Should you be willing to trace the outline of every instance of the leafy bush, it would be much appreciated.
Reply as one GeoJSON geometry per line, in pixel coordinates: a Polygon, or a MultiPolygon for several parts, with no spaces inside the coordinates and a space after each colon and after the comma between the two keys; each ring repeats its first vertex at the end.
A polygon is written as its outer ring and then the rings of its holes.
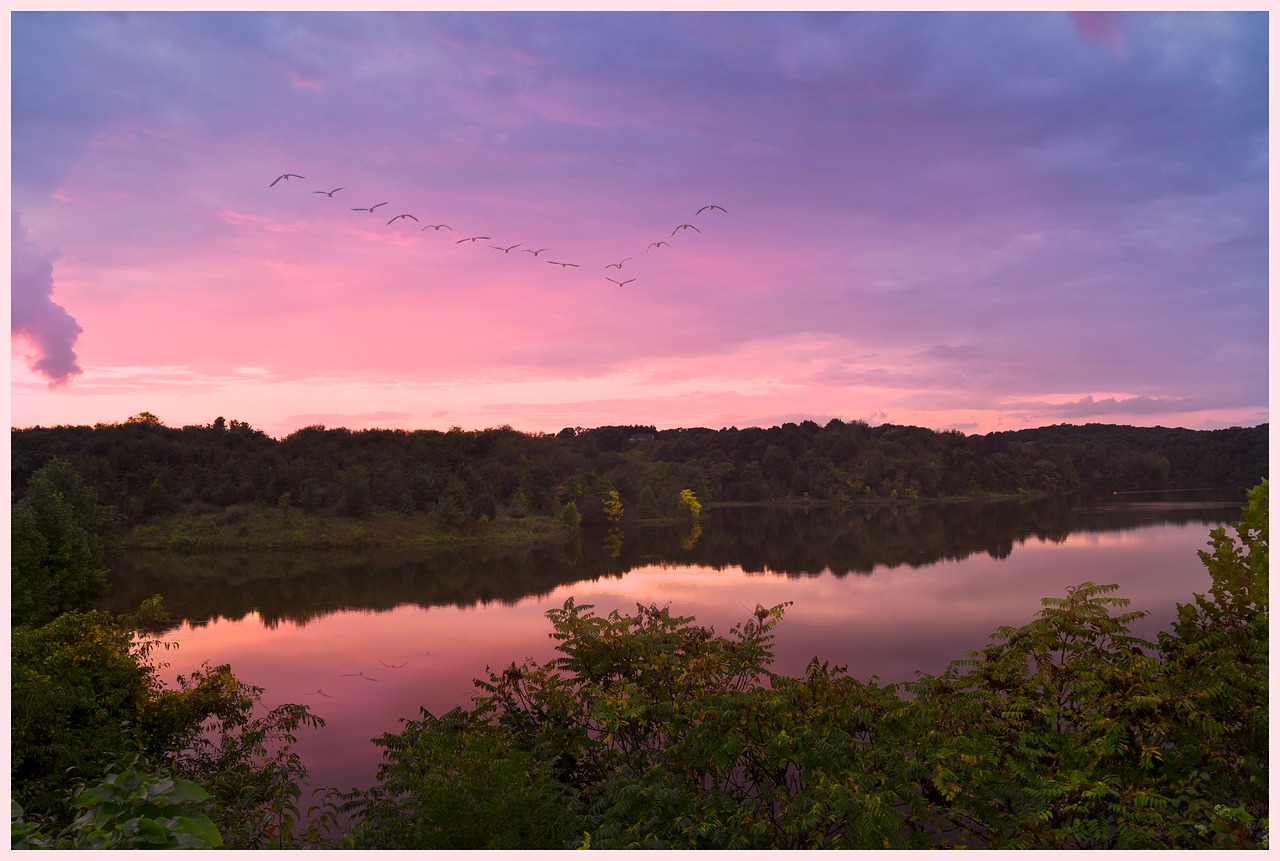
{"type": "Polygon", "coordinates": [[[130,770],[119,773],[110,773],[97,784],[76,791],[72,804],[80,813],[72,824],[57,835],[51,837],[40,832],[38,823],[24,821],[24,810],[15,800],[11,817],[12,849],[68,848],[73,849],[185,849],[218,848],[223,842],[217,828],[204,811],[209,794],[197,784],[180,778],[158,778],[130,770]]]}
{"type": "Polygon", "coordinates": [[[76,815],[75,786],[108,769],[171,774],[200,784],[212,795],[211,813],[228,847],[259,848],[293,838],[301,817],[295,804],[306,772],[292,749],[298,728],[324,725],[306,706],[285,704],[257,717],[263,690],[237,680],[228,666],[207,667],[179,680],[179,689],[164,689],[149,655],[161,642],[144,634],[143,618],[163,612],[157,597],[134,616],[113,617],[102,612],[68,613],[41,627],[21,626],[13,631],[11,657],[12,747],[11,785],[14,801],[56,831],[69,827],[76,815]]]}

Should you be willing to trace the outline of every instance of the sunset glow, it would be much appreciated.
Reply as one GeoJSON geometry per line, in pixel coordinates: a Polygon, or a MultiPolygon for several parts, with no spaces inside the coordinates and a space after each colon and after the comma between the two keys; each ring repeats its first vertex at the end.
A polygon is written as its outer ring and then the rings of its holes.
{"type": "Polygon", "coordinates": [[[148,410],[172,427],[236,418],[279,438],[307,425],[417,429],[511,427],[528,433],[616,424],[726,428],[837,418],[982,432],[1070,422],[1215,428],[1268,422],[1268,22],[1267,13],[214,13],[12,13],[12,426],[111,423],[148,410]]]}

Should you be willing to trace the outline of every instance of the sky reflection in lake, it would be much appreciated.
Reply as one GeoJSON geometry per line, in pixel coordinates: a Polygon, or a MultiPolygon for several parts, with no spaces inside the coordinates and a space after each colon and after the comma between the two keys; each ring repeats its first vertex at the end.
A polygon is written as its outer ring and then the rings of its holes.
{"type": "Polygon", "coordinates": [[[547,661],[555,653],[545,612],[571,597],[603,614],[615,609],[630,613],[637,603],[669,604],[673,613],[692,616],[724,633],[759,605],[794,601],[777,633],[775,671],[798,676],[813,656],[846,666],[852,676],[896,683],[913,679],[916,671],[938,673],[967,650],[985,645],[996,627],[1030,622],[1046,596],[1062,596],[1067,587],[1087,580],[1121,584],[1118,594],[1152,615],[1135,626],[1135,632],[1151,639],[1174,618],[1175,604],[1207,590],[1210,580],[1195,551],[1206,547],[1207,531],[1203,524],[1166,524],[1110,533],[1074,533],[1064,541],[1026,540],[1002,560],[983,553],[922,566],[878,567],[871,575],[802,577],[667,564],[634,569],[623,576],[580,581],[516,603],[339,611],[299,624],[285,620],[268,629],[254,614],[233,622],[218,618],[196,629],[187,624],[162,635],[181,648],[167,653],[166,681],[206,660],[229,663],[242,680],[265,687],[264,703],[305,702],[328,722],[323,731],[303,733],[298,745],[315,786],[368,785],[380,756],[370,738],[399,728],[399,718],[416,718],[421,706],[438,715],[470,701],[474,678],[526,657],[547,661]]]}

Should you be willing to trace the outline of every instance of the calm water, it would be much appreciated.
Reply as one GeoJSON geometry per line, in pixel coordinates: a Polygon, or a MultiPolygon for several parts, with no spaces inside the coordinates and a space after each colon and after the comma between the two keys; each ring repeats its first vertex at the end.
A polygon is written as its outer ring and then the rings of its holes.
{"type": "Polygon", "coordinates": [[[554,655],[545,613],[571,597],[603,614],[653,602],[726,632],[759,605],[794,602],[776,633],[774,670],[798,676],[813,656],[846,666],[852,676],[898,682],[943,670],[950,661],[986,644],[995,628],[1028,623],[1046,598],[1086,580],[1120,585],[1119,595],[1152,614],[1134,629],[1151,639],[1174,618],[1175,604],[1209,588],[1209,578],[1195,551],[1205,548],[1210,528],[1239,518],[1239,499],[1187,501],[1173,497],[1078,503],[923,506],[890,510],[713,509],[705,513],[700,534],[685,527],[585,535],[566,547],[421,555],[383,552],[304,554],[140,555],[114,573],[110,609],[122,613],[158,591],[179,623],[162,634],[180,647],[167,653],[166,681],[208,662],[229,664],[241,679],[266,688],[264,703],[305,702],[328,723],[324,730],[304,733],[297,747],[311,771],[311,786],[368,786],[380,757],[371,739],[425,708],[437,714],[470,702],[472,679],[526,657],[546,661],[554,655]]]}

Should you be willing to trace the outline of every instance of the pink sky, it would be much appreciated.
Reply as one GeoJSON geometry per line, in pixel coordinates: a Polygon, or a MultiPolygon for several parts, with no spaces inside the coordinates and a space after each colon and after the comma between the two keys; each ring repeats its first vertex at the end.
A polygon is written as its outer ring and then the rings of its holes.
{"type": "Polygon", "coordinates": [[[115,423],[146,409],[173,427],[236,418],[278,437],[304,426],[556,430],[568,426],[746,427],[834,417],[978,432],[1059,423],[1105,422],[1209,428],[1268,421],[1268,24],[1265,14],[698,14],[542,13],[14,13],[12,17],[12,425],[115,423]]]}

